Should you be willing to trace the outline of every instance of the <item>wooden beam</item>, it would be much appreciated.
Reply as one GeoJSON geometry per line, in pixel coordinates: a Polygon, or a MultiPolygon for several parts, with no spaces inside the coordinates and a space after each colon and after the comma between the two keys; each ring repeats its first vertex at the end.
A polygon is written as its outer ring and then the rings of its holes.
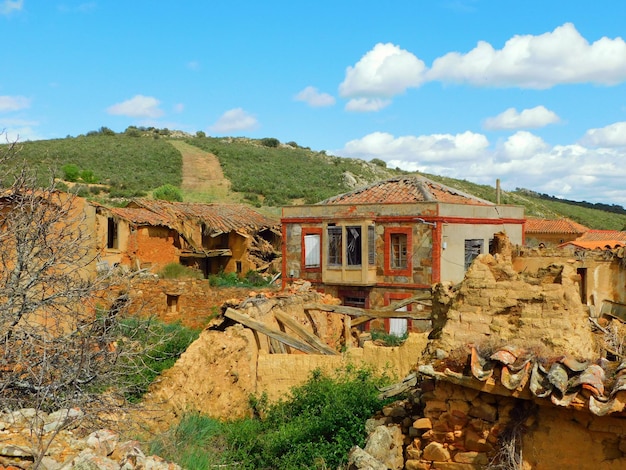
{"type": "Polygon", "coordinates": [[[319,352],[308,344],[296,338],[294,338],[280,331],[271,328],[261,322],[253,319],[246,315],[241,314],[232,308],[228,308],[224,314],[227,317],[246,326],[284,343],[301,351],[311,354],[315,354],[319,352]]]}
{"type": "Polygon", "coordinates": [[[431,319],[431,315],[410,311],[400,311],[376,309],[364,309],[353,307],[312,303],[308,303],[302,307],[306,310],[318,310],[332,313],[336,313],[360,317],[387,318],[408,318],[418,320],[427,320],[431,319]]]}
{"type": "Polygon", "coordinates": [[[279,311],[276,308],[273,313],[276,319],[292,330],[308,343],[310,345],[323,354],[328,355],[338,355],[339,353],[323,342],[316,336],[307,330],[294,319],[283,312],[279,311]]]}

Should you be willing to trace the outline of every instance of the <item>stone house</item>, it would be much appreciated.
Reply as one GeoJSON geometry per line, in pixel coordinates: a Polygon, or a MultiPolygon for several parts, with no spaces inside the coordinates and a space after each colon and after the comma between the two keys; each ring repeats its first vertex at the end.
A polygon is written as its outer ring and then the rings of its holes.
{"type": "Polygon", "coordinates": [[[251,270],[269,270],[279,251],[280,237],[278,222],[255,211],[248,206],[239,204],[169,202],[158,200],[136,199],[124,208],[106,207],[96,204],[96,230],[101,266],[125,265],[134,270],[145,269],[155,272],[170,263],[178,263],[198,269],[206,277],[220,272],[244,275],[251,270]]]}
{"type": "MultiPolygon", "coordinates": [[[[284,285],[298,278],[311,282],[317,289],[340,299],[344,305],[368,308],[381,307],[414,295],[420,290],[429,291],[434,283],[443,281],[460,282],[475,257],[489,251],[496,233],[505,232],[514,244],[523,244],[524,213],[522,207],[497,205],[419,176],[401,176],[378,182],[364,188],[336,196],[314,205],[284,207],[281,220],[283,233],[282,277],[284,285]]],[[[401,335],[413,326],[404,319],[385,320],[386,331],[401,335]]]]}
{"type": "Polygon", "coordinates": [[[539,218],[527,218],[524,229],[525,233],[525,243],[530,246],[537,246],[541,245],[548,246],[555,246],[565,242],[577,239],[590,229],[585,226],[567,218],[555,219],[555,220],[539,218]]]}

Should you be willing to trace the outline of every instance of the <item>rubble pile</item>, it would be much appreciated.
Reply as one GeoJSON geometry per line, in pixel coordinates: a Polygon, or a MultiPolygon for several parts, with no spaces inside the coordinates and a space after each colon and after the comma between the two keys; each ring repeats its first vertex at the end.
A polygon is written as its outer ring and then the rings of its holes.
{"type": "Polygon", "coordinates": [[[35,465],[36,461],[41,457],[40,468],[47,470],[68,470],[74,468],[83,468],[93,470],[138,470],[142,469],[163,470],[180,470],[179,466],[173,463],[169,463],[157,456],[147,456],[141,449],[138,441],[121,441],[119,435],[111,430],[103,429],[84,435],[79,427],[84,414],[78,409],[60,410],[49,414],[31,408],[0,413],[0,468],[22,469],[27,470],[35,465]]]}

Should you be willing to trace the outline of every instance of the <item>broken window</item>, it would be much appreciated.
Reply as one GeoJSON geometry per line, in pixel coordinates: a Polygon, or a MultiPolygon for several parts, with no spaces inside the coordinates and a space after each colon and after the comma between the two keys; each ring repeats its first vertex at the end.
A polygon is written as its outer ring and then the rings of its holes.
{"type": "Polygon", "coordinates": [[[479,254],[483,253],[484,241],[483,239],[469,239],[465,241],[465,258],[464,267],[466,271],[469,268],[473,261],[479,254]]]}
{"type": "Polygon", "coordinates": [[[328,266],[342,266],[342,227],[338,226],[329,226],[327,231],[328,233],[328,266]]]}
{"type": "Polygon", "coordinates": [[[305,267],[306,268],[316,268],[320,267],[321,257],[320,255],[321,251],[321,234],[308,234],[304,236],[305,267]]]}
{"type": "Polygon", "coordinates": [[[407,233],[392,233],[390,236],[390,265],[391,269],[406,269],[408,264],[407,259],[407,233]]]}
{"type": "Polygon", "coordinates": [[[346,226],[347,234],[347,264],[350,266],[359,266],[362,264],[361,227],[359,226],[346,226]]]}
{"type": "Polygon", "coordinates": [[[118,249],[118,224],[116,220],[112,217],[108,217],[107,224],[107,248],[112,249],[118,249]]]}

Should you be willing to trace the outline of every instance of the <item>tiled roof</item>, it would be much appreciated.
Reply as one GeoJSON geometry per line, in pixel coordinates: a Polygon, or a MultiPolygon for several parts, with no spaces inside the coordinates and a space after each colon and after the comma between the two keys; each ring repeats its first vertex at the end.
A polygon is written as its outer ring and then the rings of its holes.
{"type": "Polygon", "coordinates": [[[368,186],[324,200],[317,204],[391,204],[425,202],[434,202],[482,205],[495,205],[490,202],[476,197],[418,175],[396,177],[374,183],[368,186]]]}
{"type": "Polygon", "coordinates": [[[535,397],[550,400],[554,405],[579,409],[587,406],[592,413],[600,416],[623,411],[626,407],[626,359],[619,364],[602,359],[592,363],[588,361],[581,362],[569,356],[562,356],[548,360],[536,357],[531,351],[515,346],[505,346],[492,353],[483,354],[475,347],[471,347],[470,362],[471,376],[447,368],[443,371],[436,371],[432,365],[420,366],[419,370],[422,374],[473,388],[481,389],[485,383],[499,388],[503,391],[522,398],[531,399],[535,397]]]}
{"type": "Polygon", "coordinates": [[[611,241],[618,240],[622,243],[626,243],[626,231],[606,230],[589,230],[587,231],[575,241],[585,241],[590,240],[605,241],[603,240],[611,241]]]}
{"type": "Polygon", "coordinates": [[[528,234],[536,233],[549,234],[549,233],[556,234],[582,234],[588,231],[590,229],[583,225],[566,218],[554,220],[538,218],[527,218],[525,226],[525,232],[528,234]]]}
{"type": "Polygon", "coordinates": [[[626,246],[626,242],[619,240],[583,240],[579,238],[579,239],[563,243],[558,246],[561,247],[566,247],[571,246],[576,248],[580,248],[588,250],[592,250],[601,249],[601,250],[610,249],[626,246]]]}
{"type": "Polygon", "coordinates": [[[143,225],[165,226],[177,229],[186,222],[203,223],[208,231],[221,232],[227,232],[239,230],[247,231],[273,227],[277,225],[278,221],[265,216],[242,204],[229,204],[213,203],[209,204],[172,202],[157,200],[137,199],[124,208],[109,208],[111,213],[136,224],[143,225]]]}
{"type": "Polygon", "coordinates": [[[277,221],[261,214],[248,206],[242,204],[204,203],[192,203],[172,202],[157,200],[140,199],[133,201],[136,205],[160,214],[167,214],[179,220],[184,219],[195,219],[200,221],[212,230],[226,232],[233,230],[250,229],[258,229],[278,225],[277,221]]]}

